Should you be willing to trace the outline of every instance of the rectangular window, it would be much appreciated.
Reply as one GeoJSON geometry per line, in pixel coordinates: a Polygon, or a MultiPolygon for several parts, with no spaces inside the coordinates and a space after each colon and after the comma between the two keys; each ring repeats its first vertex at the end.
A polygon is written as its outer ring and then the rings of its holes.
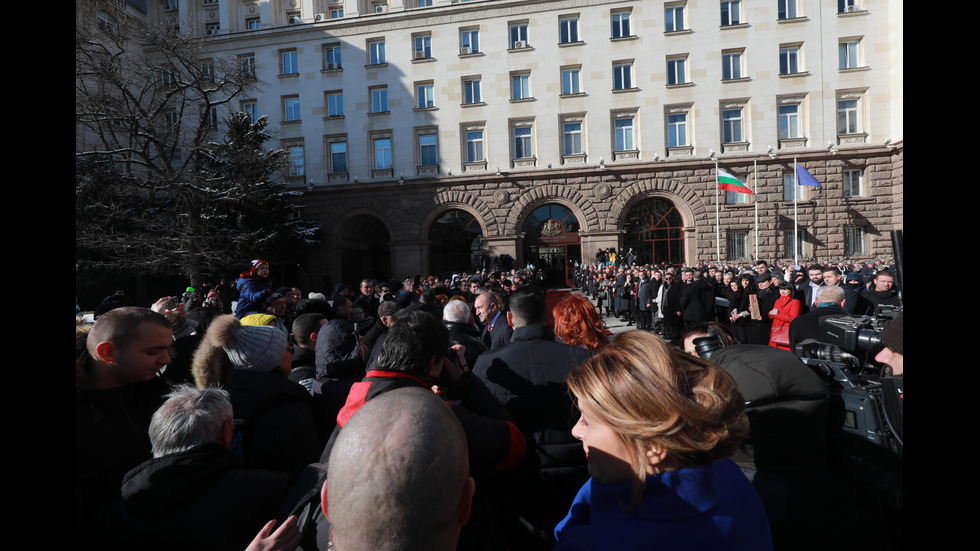
{"type": "Polygon", "coordinates": [[[241,104],[241,111],[249,116],[249,120],[253,125],[257,120],[257,103],[254,101],[243,101],[241,104]]]}
{"type": "Polygon", "coordinates": [[[744,141],[743,130],[743,110],[739,108],[737,109],[726,109],[722,111],[723,135],[723,143],[735,143],[744,141]]]}
{"type": "Polygon", "coordinates": [[[433,0],[417,0],[416,5],[416,7],[431,7],[433,4],[433,0]]]}
{"type": "Polygon", "coordinates": [[[326,92],[327,117],[339,117],[344,116],[343,97],[342,91],[336,91],[326,92]]]}
{"type": "Polygon", "coordinates": [[[305,175],[304,146],[298,144],[296,145],[290,145],[286,147],[289,157],[288,176],[293,177],[300,177],[305,175]]]}
{"type": "Polygon", "coordinates": [[[348,165],[347,144],[346,140],[342,141],[333,141],[328,144],[330,168],[329,169],[331,173],[344,173],[348,172],[348,165]]]}
{"type": "Polygon", "coordinates": [[[245,22],[245,26],[247,30],[256,30],[260,28],[261,21],[259,17],[249,17],[251,18],[246,18],[245,22]]]}
{"type": "Polygon", "coordinates": [[[283,97],[283,122],[297,121],[301,120],[300,111],[300,100],[298,96],[283,97]]]}
{"type": "Polygon", "coordinates": [[[438,139],[437,134],[422,134],[418,136],[419,158],[420,166],[438,166],[438,139]]]}
{"type": "Polygon", "coordinates": [[[799,138],[802,137],[800,121],[800,104],[788,104],[786,105],[780,105],[778,109],[779,123],[779,139],[799,138]]]}
{"type": "Polygon", "coordinates": [[[631,61],[624,63],[617,63],[613,65],[614,90],[625,90],[634,88],[632,76],[633,65],[631,61]]]}
{"type": "Polygon", "coordinates": [[[514,142],[514,157],[518,159],[530,158],[534,156],[533,151],[533,130],[531,126],[516,126],[513,128],[514,142]]]}
{"type": "Polygon", "coordinates": [[[529,73],[511,74],[511,81],[512,99],[517,100],[528,99],[532,97],[530,91],[530,77],[529,73]]]}
{"type": "Polygon", "coordinates": [[[859,107],[858,100],[854,99],[848,99],[844,100],[838,100],[838,107],[837,111],[838,117],[838,134],[855,134],[860,132],[859,117],[859,107]]]}
{"type": "Polygon", "coordinates": [[[384,40],[373,40],[368,42],[369,64],[372,65],[377,65],[386,63],[385,46],[384,40]]]}
{"type": "Polygon", "coordinates": [[[785,46],[781,46],[779,52],[779,60],[780,74],[784,75],[791,74],[795,74],[801,72],[800,51],[801,49],[799,45],[789,45],[785,46]]]}
{"type": "Polygon", "coordinates": [[[561,70],[562,80],[562,94],[565,95],[581,94],[580,75],[580,67],[574,67],[572,68],[565,68],[561,70]]]}
{"type": "Polygon", "coordinates": [[[432,82],[416,83],[416,107],[419,109],[426,109],[434,107],[434,86],[432,82]]]}
{"type": "Polygon", "coordinates": [[[858,56],[859,39],[850,39],[839,42],[839,69],[852,69],[860,66],[858,56]]]}
{"type": "Polygon", "coordinates": [[[377,138],[373,140],[374,152],[374,168],[378,170],[392,169],[392,152],[391,147],[392,145],[391,138],[377,138]]]}
{"type": "Polygon", "coordinates": [[[866,231],[865,227],[844,227],[844,257],[861,256],[866,255],[866,231]]]}
{"type": "Polygon", "coordinates": [[[734,80],[743,78],[742,66],[743,50],[722,51],[723,67],[723,80],[734,80]]]}
{"type": "Polygon", "coordinates": [[[510,34],[509,49],[520,49],[529,47],[528,36],[528,25],[525,21],[521,23],[512,23],[509,27],[510,34]]]}
{"type": "Polygon", "coordinates": [[[217,35],[220,30],[220,23],[208,23],[205,27],[205,31],[206,35],[217,35]]]}
{"type": "Polygon", "coordinates": [[[687,82],[686,71],[686,56],[682,57],[668,58],[667,61],[667,84],[672,85],[683,84],[687,82]]]}
{"type": "Polygon", "coordinates": [[[577,16],[575,17],[567,17],[559,19],[559,27],[560,43],[572,43],[579,42],[578,25],[579,20],[577,16]]]}
{"type": "Polygon", "coordinates": [[[726,191],[726,204],[745,204],[749,202],[750,194],[744,193],[739,193],[731,191],[726,191]]]}
{"type": "Polygon", "coordinates": [[[863,171],[859,170],[843,170],[843,184],[842,188],[844,197],[861,197],[863,193],[862,181],[863,179],[863,171]]]}
{"type": "Polygon", "coordinates": [[[281,51],[281,70],[280,74],[286,75],[289,74],[298,74],[298,54],[296,50],[281,51]]]}
{"type": "Polygon", "coordinates": [[[216,107],[207,108],[203,116],[206,128],[214,130],[218,128],[218,113],[216,107]]]}
{"type": "Polygon", "coordinates": [[[341,46],[338,44],[331,44],[323,46],[323,52],[324,70],[333,70],[342,68],[341,51],[341,46]]]}
{"type": "MultiPolygon", "coordinates": [[[[727,260],[743,260],[748,259],[748,232],[729,232],[727,236],[727,260]]],[[[734,195],[747,195],[745,194],[740,194],[734,193],[734,195]]]]}
{"type": "Polygon", "coordinates": [[[371,113],[383,113],[388,111],[388,101],[387,86],[382,86],[380,87],[374,87],[370,89],[371,103],[371,113]]]}
{"type": "Polygon", "coordinates": [[[478,78],[463,79],[463,104],[472,104],[481,103],[482,99],[480,83],[482,81],[478,78]]]}
{"type": "Polygon", "coordinates": [[[665,6],[665,32],[671,32],[678,31],[686,29],[685,22],[685,4],[675,4],[671,5],[665,6]]]}
{"type": "Polygon", "coordinates": [[[676,114],[669,114],[667,117],[668,147],[680,147],[688,145],[687,126],[687,113],[680,113],[676,114]]]}
{"type": "Polygon", "coordinates": [[[329,10],[329,19],[338,19],[344,17],[344,12],[343,8],[334,8],[329,10]]]}
{"type": "Polygon", "coordinates": [[[796,185],[795,174],[791,171],[783,175],[783,200],[789,202],[796,200],[803,200],[803,196],[801,186],[796,185]]]}
{"type": "Polygon", "coordinates": [[[478,53],[480,51],[479,34],[479,29],[469,29],[461,31],[460,36],[460,54],[463,55],[474,53],[478,53]]]}
{"type": "Polygon", "coordinates": [[[850,12],[859,11],[860,9],[858,0],[838,0],[838,13],[846,13],[850,12]]]}
{"type": "Polygon", "coordinates": [[[728,26],[741,24],[742,20],[741,15],[741,0],[721,0],[721,26],[728,26]]]}
{"type": "Polygon", "coordinates": [[[582,122],[571,122],[563,124],[563,155],[578,155],[583,153],[582,126],[582,122]]]}
{"type": "Polygon", "coordinates": [[[777,0],[778,8],[778,19],[790,19],[799,17],[797,0],[777,0]]]}
{"type": "Polygon", "coordinates": [[[245,80],[254,80],[256,77],[256,67],[255,58],[253,54],[239,56],[240,69],[241,73],[241,78],[245,80]]]}
{"type": "Polygon", "coordinates": [[[465,136],[466,142],[466,162],[470,163],[481,162],[485,161],[484,152],[484,130],[472,130],[466,132],[465,136]]]}
{"type": "Polygon", "coordinates": [[[807,256],[806,249],[806,230],[801,229],[794,235],[793,231],[784,231],[784,238],[785,248],[784,255],[788,258],[794,258],[797,256],[807,256]]]}
{"type": "Polygon", "coordinates": [[[621,11],[611,13],[611,38],[623,38],[632,36],[630,21],[631,12],[627,11],[621,11]]]}
{"type": "Polygon", "coordinates": [[[431,58],[431,35],[427,34],[415,36],[413,40],[414,44],[414,48],[413,59],[427,59],[431,58]]]}
{"type": "Polygon", "coordinates": [[[618,118],[614,120],[615,151],[631,151],[635,149],[634,140],[634,119],[631,117],[627,118],[618,118]]]}

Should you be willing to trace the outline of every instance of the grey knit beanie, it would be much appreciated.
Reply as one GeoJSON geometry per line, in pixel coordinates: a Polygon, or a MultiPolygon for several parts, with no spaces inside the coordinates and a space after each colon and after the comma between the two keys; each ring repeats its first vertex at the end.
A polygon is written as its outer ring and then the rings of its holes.
{"type": "Polygon", "coordinates": [[[243,326],[239,320],[233,316],[227,315],[215,319],[208,330],[208,338],[213,345],[222,347],[231,363],[238,369],[263,372],[269,372],[277,367],[285,352],[287,344],[286,334],[280,328],[269,326],[243,326]]]}

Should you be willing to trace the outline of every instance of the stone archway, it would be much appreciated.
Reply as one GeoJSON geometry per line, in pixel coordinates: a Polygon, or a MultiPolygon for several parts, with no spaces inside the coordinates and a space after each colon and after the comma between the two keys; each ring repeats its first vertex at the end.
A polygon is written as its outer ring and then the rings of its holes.
{"type": "Polygon", "coordinates": [[[443,210],[429,225],[427,238],[429,249],[428,259],[429,271],[446,279],[451,273],[472,272],[482,267],[482,257],[478,255],[482,251],[473,251],[474,241],[479,239],[484,233],[480,220],[467,210],[456,208],[443,210]]]}
{"type": "Polygon", "coordinates": [[[329,259],[340,266],[341,283],[355,284],[365,278],[389,278],[392,270],[390,243],[391,239],[389,230],[381,218],[372,213],[359,212],[350,215],[336,225],[334,244],[331,248],[340,258],[329,259]]]}

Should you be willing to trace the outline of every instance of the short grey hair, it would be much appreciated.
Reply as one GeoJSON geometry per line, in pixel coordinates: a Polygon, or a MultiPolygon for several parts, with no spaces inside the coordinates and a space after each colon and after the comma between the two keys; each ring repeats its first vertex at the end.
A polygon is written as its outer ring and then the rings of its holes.
{"type": "Polygon", "coordinates": [[[153,415],[150,423],[149,432],[153,455],[156,458],[184,451],[203,444],[219,442],[222,436],[225,422],[233,418],[233,410],[228,391],[217,388],[200,388],[190,385],[180,385],[173,388],[166,401],[153,415]]]}
{"type": "Polygon", "coordinates": [[[443,311],[443,318],[445,321],[459,323],[466,323],[469,321],[470,309],[466,302],[461,300],[452,300],[447,303],[443,311]]]}
{"type": "Polygon", "coordinates": [[[845,297],[843,289],[835,285],[825,285],[819,287],[816,292],[815,301],[820,303],[827,302],[841,304],[845,297]]]}

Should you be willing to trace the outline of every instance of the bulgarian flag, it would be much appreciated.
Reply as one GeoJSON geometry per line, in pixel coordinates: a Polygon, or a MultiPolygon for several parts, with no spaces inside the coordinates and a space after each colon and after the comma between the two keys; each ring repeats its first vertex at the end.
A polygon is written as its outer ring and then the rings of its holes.
{"type": "Polygon", "coordinates": [[[739,193],[755,194],[747,186],[732,175],[721,169],[718,169],[719,189],[739,193]]]}

